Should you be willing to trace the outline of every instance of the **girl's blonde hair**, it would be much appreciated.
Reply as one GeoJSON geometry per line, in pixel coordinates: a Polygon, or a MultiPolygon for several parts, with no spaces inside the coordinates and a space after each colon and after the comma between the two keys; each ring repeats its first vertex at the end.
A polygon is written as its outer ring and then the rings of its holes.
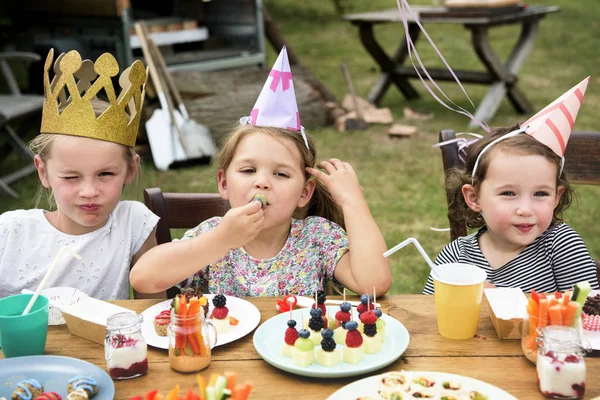
{"type": "MultiPolygon", "coordinates": [[[[253,126],[249,124],[235,126],[224,139],[221,149],[217,156],[216,161],[217,169],[226,172],[233,158],[238,145],[243,138],[251,134],[258,133],[265,134],[277,139],[283,139],[288,140],[294,144],[300,155],[300,168],[305,174],[305,179],[313,179],[305,170],[306,167],[315,167],[316,155],[315,145],[310,135],[306,132],[306,136],[309,145],[308,149],[300,132],[274,127],[253,126]]],[[[309,216],[319,216],[327,219],[343,227],[344,223],[342,210],[335,201],[330,193],[324,185],[316,178],[316,187],[310,202],[304,207],[295,209],[293,217],[299,219],[303,219],[309,216]]]]}
{"type": "MultiPolygon", "coordinates": [[[[37,136],[28,144],[29,149],[36,155],[39,155],[45,164],[50,157],[53,143],[57,136],[63,136],[59,134],[42,132],[37,136]]],[[[35,208],[39,207],[42,197],[46,197],[46,199],[50,208],[54,208],[55,206],[54,198],[51,189],[46,188],[40,184],[36,197],[35,208]]],[[[122,145],[118,145],[122,147],[123,156],[127,163],[128,167],[137,167],[135,160],[136,153],[134,147],[129,147],[122,145]]],[[[96,117],[99,117],[111,104],[102,100],[94,99],[90,101],[92,105],[96,117]]],[[[136,178],[139,171],[136,170],[136,178]]],[[[67,106],[64,104],[63,109],[67,106]]]]}
{"type": "Polygon", "coordinates": [[[494,140],[519,128],[519,124],[509,128],[497,128],[485,137],[468,146],[465,166],[461,168],[454,167],[446,173],[446,187],[449,199],[448,214],[452,221],[466,222],[467,226],[472,229],[484,227],[485,222],[481,214],[470,209],[467,205],[462,193],[462,187],[466,184],[473,184],[477,192],[484,180],[492,157],[500,151],[525,155],[536,155],[541,156],[556,167],[556,184],[557,188],[561,186],[565,188],[557,205],[554,210],[552,224],[562,221],[562,212],[568,208],[572,200],[573,191],[563,171],[561,174],[562,159],[547,146],[528,134],[524,133],[499,141],[481,156],[476,176],[472,176],[473,168],[478,157],[483,148],[494,140]]]}

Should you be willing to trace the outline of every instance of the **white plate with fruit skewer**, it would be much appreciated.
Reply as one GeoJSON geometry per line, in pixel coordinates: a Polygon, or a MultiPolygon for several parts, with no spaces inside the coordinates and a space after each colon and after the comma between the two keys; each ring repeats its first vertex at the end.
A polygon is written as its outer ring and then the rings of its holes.
{"type": "Polygon", "coordinates": [[[327,400],[342,400],[364,398],[376,399],[393,398],[393,394],[398,393],[407,398],[416,398],[415,393],[422,393],[433,399],[439,399],[447,396],[453,398],[473,398],[495,400],[516,400],[515,397],[493,385],[476,379],[454,374],[437,372],[405,371],[394,371],[365,378],[354,382],[343,387],[331,395],[327,400]],[[481,396],[477,398],[473,392],[477,392],[481,396]],[[389,397],[380,397],[380,392],[389,397]],[[426,388],[423,384],[432,385],[426,388]]]}
{"type": "MultiPolygon", "coordinates": [[[[273,317],[261,324],[254,334],[253,340],[255,348],[261,357],[268,363],[278,368],[298,375],[322,378],[331,378],[355,376],[371,372],[387,366],[399,358],[408,347],[410,337],[408,331],[398,320],[385,314],[381,317],[386,324],[385,341],[382,345],[381,350],[374,354],[365,354],[363,359],[355,364],[342,362],[332,367],[325,367],[315,362],[305,367],[300,366],[295,364],[290,357],[280,355],[281,347],[284,342],[284,336],[290,316],[290,312],[284,312],[273,317]]],[[[310,317],[309,308],[292,310],[292,317],[297,323],[297,328],[302,329],[303,321],[308,321],[310,317]]],[[[341,309],[337,307],[327,307],[327,313],[333,315],[341,309]]],[[[355,309],[353,308],[353,320],[357,321],[358,317],[355,309]]],[[[344,345],[337,345],[343,352],[344,345]]]]}
{"type": "MultiPolygon", "coordinates": [[[[226,305],[229,310],[229,316],[234,317],[237,321],[237,325],[230,325],[229,332],[217,334],[217,342],[215,346],[220,346],[232,342],[241,338],[253,331],[260,322],[261,317],[258,308],[251,303],[241,298],[230,296],[226,296],[226,305]]],[[[159,336],[154,327],[154,318],[163,311],[169,310],[173,299],[169,299],[151,306],[142,312],[143,320],[141,330],[144,337],[148,345],[159,348],[168,349],[168,340],[167,336],[159,336]]],[[[215,294],[204,294],[208,301],[209,307],[208,317],[213,312],[214,306],[212,300],[215,294]]]]}

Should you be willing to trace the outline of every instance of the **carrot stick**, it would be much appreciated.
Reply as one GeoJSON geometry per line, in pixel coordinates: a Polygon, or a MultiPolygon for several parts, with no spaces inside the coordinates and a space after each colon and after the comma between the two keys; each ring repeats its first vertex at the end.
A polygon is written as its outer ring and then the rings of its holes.
{"type": "Polygon", "coordinates": [[[236,373],[234,372],[224,372],[224,376],[227,380],[227,388],[233,392],[234,389],[236,385],[236,373]]]}
{"type": "Polygon", "coordinates": [[[558,304],[558,301],[555,297],[548,300],[548,308],[552,307],[558,304]]]}
{"type": "Polygon", "coordinates": [[[529,298],[528,301],[529,302],[528,307],[530,307],[530,314],[532,314],[536,316],[536,318],[539,314],[539,307],[538,302],[531,298],[529,298]]]}
{"type": "Polygon", "coordinates": [[[550,321],[551,325],[561,325],[563,324],[562,317],[562,306],[558,304],[557,304],[548,308],[548,313],[550,317],[550,321]]]}
{"type": "Polygon", "coordinates": [[[544,298],[540,298],[539,301],[539,318],[538,327],[542,328],[547,326],[548,320],[547,322],[548,316],[548,300],[544,298]]]}
{"type": "Polygon", "coordinates": [[[579,303],[570,300],[566,307],[566,311],[563,318],[563,324],[566,326],[572,326],[575,318],[575,316],[580,307],[579,303]]]}
{"type": "Polygon", "coordinates": [[[206,382],[204,378],[199,374],[197,374],[196,377],[197,383],[199,388],[200,400],[206,400],[206,382]]]}

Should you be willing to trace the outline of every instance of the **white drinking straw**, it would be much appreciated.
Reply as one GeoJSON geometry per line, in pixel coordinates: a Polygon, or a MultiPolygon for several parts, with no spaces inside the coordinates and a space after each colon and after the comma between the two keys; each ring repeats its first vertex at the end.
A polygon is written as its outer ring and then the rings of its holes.
{"type": "Polygon", "coordinates": [[[388,257],[397,251],[404,247],[410,243],[414,244],[431,269],[434,275],[441,280],[440,275],[437,271],[436,267],[427,254],[420,244],[417,239],[411,237],[405,240],[391,249],[383,253],[384,257],[388,257]]]}
{"type": "Polygon", "coordinates": [[[68,246],[64,246],[60,251],[53,263],[49,269],[46,273],[39,285],[36,291],[30,300],[27,306],[23,312],[22,315],[28,314],[33,305],[46,284],[49,277],[53,270],[57,264],[60,258],[65,251],[69,252],[72,256],[82,261],[82,257],[68,246]]]}

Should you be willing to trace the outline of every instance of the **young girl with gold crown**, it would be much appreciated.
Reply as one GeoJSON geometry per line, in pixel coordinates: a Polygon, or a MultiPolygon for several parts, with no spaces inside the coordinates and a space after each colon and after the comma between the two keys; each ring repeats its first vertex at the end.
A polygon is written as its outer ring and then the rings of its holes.
{"type": "MultiPolygon", "coordinates": [[[[561,221],[561,214],[571,203],[572,191],[563,170],[565,149],[589,80],[587,78],[518,127],[497,130],[468,146],[465,169],[452,169],[447,177],[452,199],[449,209],[450,216],[464,220],[469,228],[480,228],[476,233],[454,240],[442,250],[435,261],[437,265],[456,262],[472,264],[485,270],[487,277],[486,287],[515,287],[527,292],[533,291],[545,293],[571,289],[574,284],[587,280],[593,288],[598,288],[596,266],[580,236],[568,225],[561,221]]],[[[434,292],[433,281],[430,274],[424,290],[427,295],[434,292]]]]}
{"type": "Polygon", "coordinates": [[[83,257],[81,261],[73,258],[61,260],[61,264],[49,277],[46,287],[63,286],[78,288],[93,297],[101,299],[129,299],[129,268],[145,251],[156,245],[154,231],[158,218],[140,202],[120,200],[124,185],[131,183],[138,172],[140,159],[134,150],[143,103],[147,71],[141,62],[137,61],[121,75],[120,83],[122,89],[117,99],[111,79],[119,73],[119,66],[112,55],[105,53],[94,63],[89,60],[82,61],[80,55],[75,51],[60,55],[56,61],[54,78],[50,81],[49,72],[53,59],[53,49],[46,59],[44,79],[45,95],[40,135],[32,141],[31,147],[35,154],[34,160],[42,186],[48,189],[56,204],[56,211],[37,209],[9,211],[0,216],[0,298],[17,293],[24,289],[35,290],[63,246],[68,246],[83,257]],[[96,96],[101,90],[106,93],[108,101],[99,100],[96,96]]]}
{"type": "Polygon", "coordinates": [[[137,291],[152,293],[161,291],[188,278],[188,286],[208,287],[209,291],[238,296],[273,296],[291,293],[311,295],[321,287],[323,281],[335,281],[356,292],[375,289],[378,294],[386,294],[391,284],[391,275],[388,263],[382,254],[387,245],[368,208],[356,174],[350,164],[336,159],[320,162],[315,169],[316,150],[313,142],[300,123],[287,54],[284,47],[278,58],[249,117],[242,118],[242,124],[230,133],[217,158],[217,178],[220,195],[233,207],[222,217],[210,218],[185,234],[183,240],[161,245],[144,254],[132,269],[130,280],[137,291]]]}

